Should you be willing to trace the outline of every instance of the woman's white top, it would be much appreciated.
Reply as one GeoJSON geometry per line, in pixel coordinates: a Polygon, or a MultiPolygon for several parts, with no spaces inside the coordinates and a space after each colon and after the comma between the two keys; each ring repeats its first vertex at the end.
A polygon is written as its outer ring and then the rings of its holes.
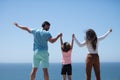
{"type": "Polygon", "coordinates": [[[88,54],[97,54],[98,52],[98,42],[104,39],[109,35],[110,31],[107,31],[105,34],[99,37],[98,37],[96,46],[96,50],[95,51],[90,43],[86,43],[86,41],[84,41],[81,43],[75,38],[74,37],[75,41],[79,47],[81,47],[86,46],[88,50],[88,54]]]}

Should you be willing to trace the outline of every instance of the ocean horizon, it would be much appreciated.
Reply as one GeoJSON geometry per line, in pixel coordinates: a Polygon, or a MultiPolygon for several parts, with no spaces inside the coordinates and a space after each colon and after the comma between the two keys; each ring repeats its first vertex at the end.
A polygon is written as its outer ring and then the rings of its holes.
{"type": "MultiPolygon", "coordinates": [[[[30,63],[0,63],[0,80],[30,80],[30,73],[32,68],[32,64],[30,63]]],[[[101,73],[101,80],[120,80],[120,62],[101,62],[100,67],[101,71],[100,69],[101,73]]],[[[85,80],[85,63],[72,63],[72,80],[85,80]]],[[[61,73],[61,65],[62,67],[61,63],[50,63],[49,68],[48,68],[50,80],[62,80],[61,73]]],[[[43,80],[43,74],[41,66],[40,65],[36,75],[36,80],[43,80]]],[[[95,80],[95,75],[93,70],[92,68],[91,80],[95,80]]]]}

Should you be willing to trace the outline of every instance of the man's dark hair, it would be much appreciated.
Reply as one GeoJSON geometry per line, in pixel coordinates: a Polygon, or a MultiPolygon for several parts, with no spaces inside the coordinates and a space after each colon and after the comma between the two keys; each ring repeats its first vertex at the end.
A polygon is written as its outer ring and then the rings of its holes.
{"type": "Polygon", "coordinates": [[[42,27],[46,26],[44,25],[50,26],[50,23],[47,21],[45,21],[42,23],[42,27]]]}

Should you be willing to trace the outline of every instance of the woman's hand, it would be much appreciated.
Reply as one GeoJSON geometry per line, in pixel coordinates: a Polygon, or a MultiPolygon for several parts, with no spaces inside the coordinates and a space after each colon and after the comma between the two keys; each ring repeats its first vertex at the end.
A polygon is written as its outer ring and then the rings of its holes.
{"type": "Polygon", "coordinates": [[[108,30],[111,32],[112,32],[112,29],[108,30]]]}

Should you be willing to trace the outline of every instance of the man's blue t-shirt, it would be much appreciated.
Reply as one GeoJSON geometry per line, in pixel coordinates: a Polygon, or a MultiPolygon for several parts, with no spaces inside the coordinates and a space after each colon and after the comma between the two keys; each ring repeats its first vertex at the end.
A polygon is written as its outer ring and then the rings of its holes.
{"type": "Polygon", "coordinates": [[[48,39],[52,37],[50,33],[49,32],[42,29],[34,29],[32,30],[31,31],[32,35],[33,33],[34,40],[33,49],[34,51],[37,50],[41,51],[48,50],[48,39]]]}

